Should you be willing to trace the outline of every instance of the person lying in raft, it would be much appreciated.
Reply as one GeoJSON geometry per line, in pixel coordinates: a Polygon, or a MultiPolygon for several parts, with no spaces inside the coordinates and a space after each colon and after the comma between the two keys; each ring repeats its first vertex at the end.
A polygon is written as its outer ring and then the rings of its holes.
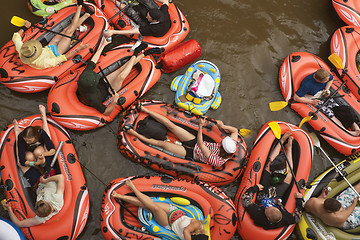
{"type": "Polygon", "coordinates": [[[104,37],[101,45],[88,63],[86,67],[79,77],[78,82],[78,89],[77,91],[80,101],[87,105],[95,108],[101,113],[107,116],[111,114],[115,107],[119,98],[118,91],[121,89],[123,82],[130,73],[134,65],[138,63],[144,56],[155,53],[157,54],[162,52],[163,50],[159,48],[152,48],[142,52],[147,46],[147,43],[142,43],[135,49],[133,54],[129,60],[117,70],[111,73],[106,77],[109,82],[110,86],[105,82],[103,78],[100,78],[94,70],[104,48],[109,43],[104,37]],[[109,96],[113,97],[112,101],[107,107],[103,103],[109,96]],[[115,90],[115,94],[111,90],[111,86],[115,90]]]}
{"type": "MultiPolygon", "coordinates": [[[[69,49],[71,45],[71,40],[70,38],[78,27],[93,13],[93,10],[89,8],[85,4],[87,10],[91,13],[85,13],[81,18],[80,16],[82,5],[82,0],[78,0],[78,4],[76,12],[74,16],[70,25],[61,32],[63,34],[70,37],[68,37],[57,35],[52,39],[46,47],[42,47],[40,41],[34,39],[26,41],[23,44],[21,36],[25,30],[21,29],[13,34],[12,41],[14,42],[15,46],[20,58],[23,63],[28,65],[33,68],[38,69],[44,69],[57,66],[58,64],[66,61],[76,55],[80,51],[88,47],[88,44],[82,44],[74,50],[70,52],[66,53],[69,49]]],[[[25,21],[25,29],[29,28],[32,24],[28,21],[25,21]]]]}
{"type": "Polygon", "coordinates": [[[265,188],[260,184],[255,185],[255,186],[248,188],[244,194],[242,195],[241,200],[243,206],[254,222],[255,225],[263,228],[266,230],[270,229],[274,229],[297,223],[300,221],[303,208],[302,205],[302,194],[298,192],[293,193],[296,200],[296,208],[293,214],[289,213],[277,198],[270,198],[269,195],[264,194],[260,204],[255,204],[252,200],[255,194],[263,190],[265,188]]]}
{"type": "MultiPolygon", "coordinates": [[[[151,2],[155,2],[152,0],[139,0],[140,4],[133,7],[128,7],[127,4],[123,3],[120,4],[120,9],[124,9],[124,13],[134,20],[140,26],[127,30],[108,30],[104,32],[106,37],[110,37],[114,34],[125,35],[141,34],[143,36],[148,36],[161,37],[165,35],[169,30],[171,26],[171,21],[170,16],[168,10],[169,0],[156,0],[162,4],[159,10],[156,3],[148,3],[151,2]],[[154,5],[156,6],[156,8],[150,7],[154,5]]],[[[116,5],[118,1],[115,0],[116,5]]]]}
{"type": "Polygon", "coordinates": [[[317,99],[317,96],[328,96],[330,93],[330,88],[333,82],[333,75],[326,70],[322,68],[307,76],[303,79],[299,88],[296,92],[294,96],[294,101],[298,102],[311,104],[317,107],[321,105],[320,111],[324,113],[326,116],[332,120],[338,125],[343,128],[351,134],[355,136],[360,136],[360,129],[357,123],[357,119],[356,114],[352,108],[347,106],[339,106],[332,97],[325,106],[321,106],[322,102],[324,101],[317,99]]]}
{"type": "Polygon", "coordinates": [[[35,186],[39,178],[43,173],[43,167],[47,170],[50,166],[52,159],[52,157],[55,153],[55,148],[53,143],[51,140],[50,131],[48,126],[45,107],[43,105],[39,105],[40,114],[43,125],[42,128],[39,126],[30,126],[26,128],[21,132],[17,121],[15,118],[13,121],[17,148],[16,146],[17,158],[17,164],[23,173],[25,178],[27,179],[31,186],[35,186]]]}
{"type": "Polygon", "coordinates": [[[63,196],[65,187],[64,176],[60,174],[45,178],[41,176],[40,182],[36,191],[37,195],[34,211],[35,211],[36,215],[35,217],[21,220],[19,220],[12,210],[11,206],[8,200],[2,204],[8,211],[11,221],[19,227],[29,227],[37,225],[44,223],[59,212],[63,206],[64,202],[63,196]]]}
{"type": "Polygon", "coordinates": [[[160,147],[168,151],[181,156],[185,158],[189,158],[209,164],[215,167],[220,167],[229,159],[233,156],[237,149],[238,133],[238,129],[234,127],[226,125],[220,120],[217,120],[217,125],[221,128],[230,133],[230,137],[228,136],[223,139],[221,143],[214,143],[203,141],[202,130],[204,123],[204,119],[199,118],[198,134],[195,136],[184,129],[178,126],[162,115],[144,108],[142,105],[139,105],[139,110],[149,115],[154,119],[165,126],[168,130],[178,137],[181,142],[181,145],[159,140],[148,138],[138,133],[129,126],[125,126],[125,130],[128,133],[149,144],[160,147]]]}
{"type": "Polygon", "coordinates": [[[260,184],[263,185],[265,190],[269,190],[272,186],[275,187],[276,195],[278,198],[282,198],[284,194],[289,187],[292,180],[292,173],[288,174],[289,168],[293,168],[292,148],[293,142],[293,136],[291,136],[291,132],[287,130],[283,135],[280,140],[285,147],[285,152],[291,166],[288,166],[285,155],[285,153],[281,151],[281,147],[280,143],[277,143],[270,153],[263,172],[261,177],[260,184]],[[285,144],[286,140],[288,142],[285,144]]]}
{"type": "MultiPolygon", "coordinates": [[[[305,204],[305,211],[306,211],[321,219],[324,223],[330,226],[341,228],[345,230],[352,229],[360,225],[360,207],[356,206],[358,202],[358,195],[349,187],[345,190],[335,198],[326,198],[329,192],[325,187],[319,197],[313,197],[308,200],[305,204]]],[[[360,183],[357,183],[354,187],[357,192],[360,192],[360,183]]]]}
{"type": "Polygon", "coordinates": [[[141,207],[148,211],[152,213],[157,223],[169,230],[174,231],[177,236],[182,240],[207,240],[206,230],[204,226],[202,221],[191,218],[185,215],[185,213],[174,205],[160,202],[155,202],[148,196],[139,191],[129,179],[126,181],[126,185],[131,189],[135,196],[122,195],[117,193],[114,190],[111,194],[112,197],[119,199],[136,206],[141,207]]]}

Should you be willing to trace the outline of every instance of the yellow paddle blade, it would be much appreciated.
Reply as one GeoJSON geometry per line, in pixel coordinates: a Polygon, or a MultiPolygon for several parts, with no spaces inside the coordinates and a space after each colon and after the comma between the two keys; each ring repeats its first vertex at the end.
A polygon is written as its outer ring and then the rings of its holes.
{"type": "Polygon", "coordinates": [[[301,128],[303,124],[311,120],[313,116],[306,116],[308,117],[304,117],[301,121],[299,125],[299,128],[301,128]]]}
{"type": "Polygon", "coordinates": [[[276,138],[279,139],[281,138],[281,129],[278,123],[274,121],[267,124],[269,125],[269,126],[273,132],[276,138]]]}
{"type": "Polygon", "coordinates": [[[244,137],[248,136],[253,132],[249,129],[240,129],[239,132],[240,135],[244,137]]]}
{"type": "Polygon", "coordinates": [[[269,103],[269,107],[271,111],[277,111],[281,110],[287,106],[288,104],[287,102],[283,101],[277,101],[275,102],[271,102],[269,103]]]}
{"type": "Polygon", "coordinates": [[[341,59],[336,53],[332,53],[334,54],[331,54],[328,58],[331,63],[338,69],[343,69],[343,64],[341,59]]]}
{"type": "Polygon", "coordinates": [[[208,240],[211,240],[210,225],[211,219],[210,215],[207,215],[205,219],[203,224],[205,228],[206,232],[207,237],[208,235],[208,240]]]}
{"type": "Polygon", "coordinates": [[[25,25],[25,19],[23,19],[17,16],[13,16],[11,20],[11,24],[12,24],[18,27],[21,27],[25,25]]]}

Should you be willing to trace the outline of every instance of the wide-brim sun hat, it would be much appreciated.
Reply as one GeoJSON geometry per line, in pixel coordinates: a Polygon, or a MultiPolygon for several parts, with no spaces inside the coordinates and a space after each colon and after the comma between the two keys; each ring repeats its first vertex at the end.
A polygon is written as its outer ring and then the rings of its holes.
{"type": "Polygon", "coordinates": [[[23,44],[20,50],[20,58],[23,63],[28,64],[32,63],[35,60],[41,55],[43,48],[41,43],[37,40],[32,39],[25,42],[23,44]]]}
{"type": "Polygon", "coordinates": [[[232,154],[236,152],[237,145],[235,141],[235,140],[228,136],[226,137],[222,140],[222,146],[225,151],[230,154],[232,154]]]}

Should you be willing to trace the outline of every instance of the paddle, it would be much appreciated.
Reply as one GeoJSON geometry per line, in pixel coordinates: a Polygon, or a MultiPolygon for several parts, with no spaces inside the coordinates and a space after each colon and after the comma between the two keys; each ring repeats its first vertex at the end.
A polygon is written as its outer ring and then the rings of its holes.
{"type": "Polygon", "coordinates": [[[53,157],[52,162],[51,162],[49,171],[48,171],[44,174],[47,178],[48,177],[51,170],[55,164],[56,161],[62,147],[64,143],[62,140],[59,144],[59,145],[53,157]]]}
{"type": "Polygon", "coordinates": [[[111,85],[110,84],[110,83],[107,78],[104,72],[103,73],[103,69],[99,66],[99,70],[100,70],[104,78],[104,80],[109,87],[112,93],[115,94],[115,92],[111,85]]]}
{"type": "Polygon", "coordinates": [[[283,144],[280,139],[281,139],[281,129],[278,123],[274,121],[268,124],[275,136],[275,137],[279,142],[283,151],[286,160],[290,170],[295,182],[297,188],[300,193],[301,193],[301,189],[295,175],[293,170],[290,164],[284,147],[283,144]]]}
{"type": "Polygon", "coordinates": [[[328,58],[331,63],[338,69],[341,69],[358,88],[360,88],[357,83],[353,80],[347,72],[348,72],[348,71],[344,69],[342,61],[340,57],[335,53],[334,53],[332,54],[328,57],[328,58]]]}
{"type": "Polygon", "coordinates": [[[276,102],[271,102],[269,103],[269,107],[271,111],[277,111],[281,110],[287,106],[288,104],[288,102],[284,101],[274,101],[276,102]]]}
{"type": "Polygon", "coordinates": [[[249,135],[253,132],[249,129],[241,128],[243,129],[239,129],[239,134],[244,137],[250,136],[249,135]]]}
{"type": "Polygon", "coordinates": [[[357,195],[360,199],[360,195],[347,179],[342,172],[337,166],[326,153],[321,147],[320,142],[317,136],[313,131],[311,134],[310,132],[310,138],[311,136],[314,146],[315,146],[321,150],[321,151],[331,163],[340,176],[344,179],[349,186],[357,195]]]}
{"type": "MultiPolygon", "coordinates": [[[[53,31],[49,29],[44,28],[36,25],[33,25],[33,27],[55,34],[63,36],[79,42],[81,42],[81,40],[73,37],[72,36],[68,36],[64,34],[53,31]]],[[[13,16],[11,20],[11,23],[16,26],[19,27],[23,27],[25,24],[25,19],[23,19],[17,16],[13,16]]]]}

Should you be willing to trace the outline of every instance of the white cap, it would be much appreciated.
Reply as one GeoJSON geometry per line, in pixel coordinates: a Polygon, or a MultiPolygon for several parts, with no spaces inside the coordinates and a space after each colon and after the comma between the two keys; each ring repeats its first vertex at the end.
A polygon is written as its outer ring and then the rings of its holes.
{"type": "Polygon", "coordinates": [[[230,137],[229,136],[225,137],[222,141],[222,146],[227,153],[231,154],[236,152],[236,148],[237,146],[235,140],[234,140],[230,137]]]}

